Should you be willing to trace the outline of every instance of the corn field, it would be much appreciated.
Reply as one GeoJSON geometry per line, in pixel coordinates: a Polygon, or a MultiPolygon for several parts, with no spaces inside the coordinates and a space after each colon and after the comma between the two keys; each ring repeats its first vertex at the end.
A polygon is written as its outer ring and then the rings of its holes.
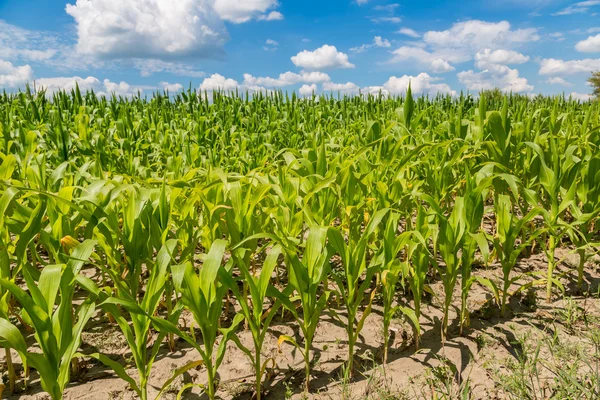
{"type": "Polygon", "coordinates": [[[4,395],[18,394],[37,384],[53,399],[62,399],[90,365],[100,365],[128,384],[136,399],[162,398],[176,379],[192,370],[201,370],[205,380],[186,384],[177,395],[182,399],[194,388],[212,400],[218,396],[221,363],[232,348],[249,360],[254,372],[249,379],[255,399],[265,398],[276,362],[263,348],[266,341],[275,339],[280,352],[294,353],[300,360],[301,391],[311,397],[316,354],[313,343],[319,325],[326,318],[343,326],[343,381],[350,382],[360,375],[356,348],[376,308],[382,322],[377,363],[386,366],[395,318],[401,314],[412,330],[411,351],[419,351],[422,336],[434,329],[443,349],[450,338],[468,334],[472,320],[470,296],[475,287],[485,290],[488,302],[504,318],[510,318],[512,298],[532,288],[540,288],[549,303],[572,291],[586,291],[593,283],[587,277],[599,248],[600,176],[600,104],[555,97],[529,97],[488,92],[478,96],[419,98],[373,96],[300,98],[280,92],[256,95],[184,92],[175,96],[156,93],[152,98],[106,98],[76,90],[51,95],[28,91],[0,96],[0,346],[5,350],[4,395]],[[115,357],[81,344],[91,322],[104,318],[127,345],[128,357],[115,357]],[[195,350],[194,360],[173,370],[166,382],[149,381],[158,353],[175,354],[183,345],[195,350]],[[532,254],[544,258],[544,270],[523,271],[518,265],[532,254]],[[432,328],[424,326],[430,306],[440,310],[442,316],[432,328]],[[558,250],[577,256],[578,264],[565,267],[558,250]],[[292,324],[295,335],[277,333],[282,323],[292,324]],[[495,271],[486,278],[477,271],[495,271]],[[252,340],[239,340],[245,332],[252,340]]]}

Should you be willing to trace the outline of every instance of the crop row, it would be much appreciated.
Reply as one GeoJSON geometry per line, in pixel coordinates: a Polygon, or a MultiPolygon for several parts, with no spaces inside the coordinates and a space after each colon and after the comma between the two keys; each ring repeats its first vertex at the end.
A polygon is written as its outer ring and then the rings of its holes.
{"type": "Polygon", "coordinates": [[[561,98],[505,96],[490,91],[475,99],[471,96],[412,99],[410,91],[405,98],[362,97],[297,99],[278,92],[252,98],[214,93],[212,98],[187,91],[171,99],[159,94],[150,99],[101,98],[75,89],[71,93],[2,95],[0,99],[0,343],[5,349],[10,388],[14,392],[17,377],[9,349],[18,352],[27,376],[31,367],[38,372],[43,390],[59,400],[82,358],[99,360],[128,383],[142,400],[148,398],[148,378],[161,345],[174,350],[178,337],[197,350],[200,360],[180,367],[162,387],[165,391],[177,376],[202,364],[207,374],[206,394],[215,398],[218,369],[231,340],[250,358],[255,371],[256,397],[260,399],[265,371],[273,360],[263,358],[261,350],[271,324],[282,311],[293,316],[302,335],[302,343],[285,335],[278,340],[295,346],[305,359],[305,387],[309,392],[312,342],[322,314],[328,309],[347,329],[347,380],[353,374],[354,347],[378,293],[383,306],[383,359],[386,363],[390,323],[397,312],[403,313],[415,328],[415,346],[419,348],[421,305],[433,279],[442,283],[443,293],[433,293],[442,301],[442,342],[448,334],[449,314],[456,288],[460,293],[460,333],[469,326],[468,296],[473,284],[485,286],[504,315],[509,297],[533,285],[545,285],[547,300],[565,290],[557,270],[556,249],[561,246],[579,254],[580,264],[572,274],[582,289],[586,264],[598,250],[598,214],[600,210],[600,106],[561,98]],[[130,349],[136,373],[106,355],[79,352],[86,324],[101,310],[119,327],[130,349]],[[528,278],[513,271],[521,256],[537,251],[546,253],[547,271],[528,278]],[[487,279],[471,274],[474,265],[500,265],[502,279],[487,279]],[[183,329],[179,322],[183,312],[192,314],[196,330],[183,329]],[[245,347],[236,336],[240,328],[251,331],[252,347],[245,347]],[[151,347],[146,343],[152,331],[159,335],[151,347]],[[233,303],[236,317],[225,317],[233,303]],[[408,294],[411,302],[402,302],[400,294],[408,294]]]}

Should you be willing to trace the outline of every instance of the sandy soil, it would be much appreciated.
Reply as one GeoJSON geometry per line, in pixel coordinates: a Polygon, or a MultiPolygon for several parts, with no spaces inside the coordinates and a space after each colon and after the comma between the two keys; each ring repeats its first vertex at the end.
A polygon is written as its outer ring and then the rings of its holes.
{"type": "MultiPolygon", "coordinates": [[[[554,303],[546,304],[543,288],[537,288],[528,295],[511,299],[509,315],[500,319],[498,309],[492,305],[490,292],[475,283],[470,295],[471,327],[460,337],[458,333],[456,310],[452,310],[449,334],[445,347],[441,347],[440,326],[442,315],[438,299],[428,298],[423,305],[422,332],[419,351],[414,348],[412,327],[401,316],[393,321],[389,361],[385,368],[381,367],[382,333],[381,306],[377,304],[366,322],[357,347],[356,358],[360,371],[353,382],[347,385],[341,383],[342,365],[347,356],[345,328],[328,314],[323,315],[314,342],[315,365],[309,398],[320,399],[361,398],[427,398],[432,396],[426,376],[446,358],[457,368],[457,374],[452,377],[455,385],[468,378],[474,399],[505,398],[496,380],[505,368],[505,360],[519,357],[515,339],[531,331],[538,335],[541,328],[561,326],[557,311],[564,310],[568,297],[593,318],[600,318],[600,301],[598,296],[600,273],[597,262],[592,262],[585,268],[589,295],[580,295],[573,280],[577,256],[560,249],[557,256],[564,259],[556,273],[564,273],[565,297],[555,296],[554,303]],[[537,296],[537,306],[532,304],[537,296]]],[[[266,385],[266,399],[303,398],[303,358],[291,345],[283,344],[278,351],[277,340],[281,334],[294,336],[301,343],[301,335],[292,322],[276,317],[264,344],[263,360],[272,357],[277,366],[270,370],[266,385]]],[[[65,399],[134,399],[135,395],[126,384],[100,363],[84,360],[83,371],[66,390],[65,399]]],[[[254,379],[250,361],[230,341],[225,359],[219,370],[219,396],[223,399],[251,399],[254,379]]],[[[118,326],[110,324],[105,315],[99,312],[89,323],[84,336],[83,352],[99,351],[124,364],[128,363],[130,354],[118,326]]],[[[199,358],[195,350],[180,339],[174,352],[170,352],[165,343],[153,367],[149,399],[153,399],[159,388],[171,375],[174,369],[199,358]]],[[[190,371],[175,381],[164,399],[175,399],[177,393],[186,383],[205,383],[205,371],[201,368],[190,371]]],[[[30,400],[51,398],[42,392],[34,370],[27,388],[8,398],[30,400]]],[[[520,261],[518,272],[545,270],[545,258],[541,253],[520,261]]],[[[497,266],[475,269],[474,274],[500,280],[500,272],[497,266]]],[[[183,399],[202,399],[201,390],[196,387],[184,393],[183,399]]],[[[562,326],[555,331],[566,340],[573,338],[572,329],[562,326]]],[[[242,329],[239,333],[242,343],[251,347],[251,333],[242,329]]],[[[440,282],[430,285],[435,293],[442,293],[440,282]]],[[[460,296],[457,290],[454,305],[460,307],[460,296]]],[[[192,317],[185,314],[181,317],[190,322],[192,317]]],[[[136,376],[136,371],[131,369],[132,376],[136,376]]],[[[15,352],[12,359],[19,360],[15,352]]]]}

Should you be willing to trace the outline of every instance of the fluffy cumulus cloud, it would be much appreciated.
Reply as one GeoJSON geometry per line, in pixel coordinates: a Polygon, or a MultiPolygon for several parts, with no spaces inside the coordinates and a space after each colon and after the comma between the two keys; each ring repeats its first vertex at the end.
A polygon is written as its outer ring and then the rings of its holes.
{"type": "Polygon", "coordinates": [[[282,20],[284,19],[284,15],[280,12],[276,11],[272,11],[267,14],[261,15],[257,17],[257,20],[262,21],[275,21],[282,20]]]}
{"type": "Polygon", "coordinates": [[[162,89],[171,93],[178,92],[183,90],[183,85],[178,83],[160,82],[159,84],[162,89]]]}
{"type": "Polygon", "coordinates": [[[593,95],[575,92],[570,93],[570,95],[573,98],[582,101],[590,101],[594,99],[594,97],[593,95]]]}
{"type": "Polygon", "coordinates": [[[501,49],[492,51],[491,49],[485,49],[476,53],[475,58],[476,64],[478,68],[485,69],[491,64],[502,65],[522,64],[529,61],[529,57],[515,51],[501,49]]]}
{"type": "Polygon", "coordinates": [[[580,52],[584,52],[589,53],[600,52],[600,34],[593,36],[591,36],[584,40],[577,43],[575,48],[580,52]]]}
{"type": "Polygon", "coordinates": [[[374,44],[376,47],[380,47],[387,48],[391,47],[391,43],[386,39],[382,39],[382,37],[380,36],[375,36],[374,39],[374,44]]]}
{"type": "Polygon", "coordinates": [[[505,48],[520,44],[539,40],[540,38],[536,28],[519,29],[513,30],[508,21],[494,22],[489,22],[478,20],[472,20],[468,21],[456,23],[449,29],[442,31],[430,31],[425,33],[422,40],[427,44],[434,47],[448,47],[458,49],[465,49],[478,50],[486,48],[496,49],[501,48],[505,48]]]}
{"type": "MultiPolygon", "coordinates": [[[[230,18],[245,18],[233,9],[227,7],[228,1],[222,1],[220,12],[215,11],[219,1],[213,5],[213,0],[180,0],[175,2],[168,0],[77,0],[75,4],[67,4],[65,11],[75,19],[78,37],[77,46],[79,53],[108,58],[149,58],[166,59],[180,57],[211,57],[221,52],[221,48],[229,36],[221,18],[225,18],[221,13],[229,13],[230,18]]],[[[251,1],[245,2],[235,1],[240,5],[255,2],[251,1]]]]}
{"type": "Polygon", "coordinates": [[[559,85],[567,87],[572,85],[569,82],[564,79],[560,77],[551,77],[545,81],[547,83],[551,85],[559,85]]]}
{"type": "Polygon", "coordinates": [[[17,66],[13,65],[11,62],[5,61],[0,60],[0,88],[13,88],[22,87],[33,79],[33,69],[29,65],[17,66]]]}
{"type": "Polygon", "coordinates": [[[317,86],[318,85],[314,84],[309,85],[305,84],[301,86],[299,90],[299,94],[303,96],[309,96],[316,92],[317,90],[317,86]]]}
{"type": "Polygon", "coordinates": [[[49,93],[53,93],[59,91],[69,91],[73,89],[77,86],[79,87],[81,91],[88,91],[92,90],[96,91],[102,87],[102,82],[96,78],[91,76],[84,78],[77,76],[71,77],[40,78],[36,80],[36,87],[46,90],[49,93]]]}
{"type": "Polygon", "coordinates": [[[589,73],[593,71],[600,70],[600,59],[589,59],[565,61],[560,59],[555,59],[551,58],[541,60],[539,72],[540,75],[567,75],[574,74],[589,73]]]}
{"type": "Polygon", "coordinates": [[[49,95],[58,91],[69,91],[78,86],[81,91],[89,91],[93,90],[97,95],[104,96],[110,96],[112,95],[130,97],[143,92],[142,88],[131,85],[123,81],[117,83],[106,79],[102,81],[96,78],[91,76],[84,78],[78,76],[64,77],[42,78],[35,80],[36,88],[43,88],[49,95]]]}
{"type": "Polygon", "coordinates": [[[338,51],[335,46],[327,45],[323,45],[323,46],[313,51],[303,50],[305,51],[300,52],[295,56],[291,57],[291,61],[297,66],[309,70],[333,69],[340,68],[355,68],[354,64],[349,62],[347,54],[338,51]]]}
{"type": "Polygon", "coordinates": [[[442,73],[452,71],[455,69],[449,62],[460,62],[467,61],[469,57],[465,57],[461,54],[443,50],[431,52],[421,47],[415,46],[402,46],[392,52],[393,58],[389,61],[392,63],[400,62],[410,60],[416,61],[420,66],[434,73],[442,73]]]}
{"type": "Polygon", "coordinates": [[[215,0],[214,7],[221,18],[228,21],[236,23],[241,23],[246,22],[255,17],[262,20],[278,20],[283,19],[283,15],[279,12],[275,11],[265,14],[268,10],[278,6],[277,0],[215,0]]]}
{"type": "MultiPolygon", "coordinates": [[[[483,63],[498,64],[514,64],[526,62],[529,58],[511,49],[526,43],[539,40],[540,36],[535,28],[521,29],[513,29],[508,21],[490,22],[476,20],[454,23],[449,29],[441,31],[427,31],[419,42],[409,46],[403,46],[393,51],[389,63],[400,63],[408,61],[416,61],[420,67],[435,73],[449,72],[455,70],[454,64],[466,62],[474,59],[481,64],[478,68],[483,68],[483,63]]],[[[404,29],[397,32],[418,38],[416,32],[404,29]]]]}
{"type": "Polygon", "coordinates": [[[230,78],[226,78],[219,74],[216,73],[205,79],[200,86],[200,91],[205,91],[209,92],[214,91],[220,91],[229,92],[234,91],[240,87],[239,83],[235,80],[230,78]]]}
{"type": "Polygon", "coordinates": [[[357,94],[360,88],[355,84],[351,82],[341,83],[325,82],[322,86],[323,90],[327,92],[339,93],[348,94],[357,94]]]}
{"type": "Polygon", "coordinates": [[[518,69],[512,69],[505,65],[499,65],[493,64],[488,66],[485,70],[478,72],[471,70],[461,72],[457,74],[459,81],[469,90],[473,91],[490,90],[496,88],[506,92],[514,92],[516,93],[529,92],[533,90],[533,86],[529,84],[526,78],[520,77],[518,69]]]}
{"type": "Polygon", "coordinates": [[[399,78],[394,76],[390,77],[388,81],[381,87],[375,87],[365,88],[372,93],[378,89],[384,89],[384,93],[386,92],[392,95],[400,95],[405,94],[410,83],[411,87],[412,93],[416,95],[439,94],[447,94],[456,95],[455,91],[451,90],[450,86],[444,83],[440,83],[440,78],[433,77],[426,73],[420,73],[420,75],[414,76],[405,75],[399,78]]]}

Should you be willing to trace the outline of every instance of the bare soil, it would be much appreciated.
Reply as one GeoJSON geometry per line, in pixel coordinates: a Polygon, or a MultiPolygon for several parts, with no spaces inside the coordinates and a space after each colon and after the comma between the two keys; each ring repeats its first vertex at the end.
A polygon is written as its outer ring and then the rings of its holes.
{"type": "MultiPolygon", "coordinates": [[[[501,318],[489,291],[475,283],[469,297],[471,314],[470,327],[459,336],[457,312],[460,306],[460,281],[455,294],[448,339],[442,348],[440,329],[442,314],[439,299],[429,296],[423,305],[421,322],[422,330],[419,350],[415,348],[412,326],[400,315],[392,322],[389,359],[385,367],[380,364],[383,344],[381,306],[376,304],[363,329],[356,351],[357,374],[350,384],[343,384],[343,364],[347,357],[346,335],[344,327],[329,314],[323,315],[314,340],[314,364],[310,399],[369,398],[377,399],[432,398],[431,382],[427,378],[445,360],[456,367],[457,373],[450,377],[456,387],[468,379],[474,399],[501,399],[507,397],[498,383],[498,376],[512,371],[506,369],[507,361],[518,359],[520,350],[517,339],[525,335],[557,335],[561,340],[586,346],[578,333],[586,329],[586,323],[598,324],[600,320],[600,304],[599,293],[600,273],[597,260],[593,260],[585,267],[586,291],[581,293],[574,282],[578,257],[563,249],[556,254],[562,261],[557,271],[567,291],[564,295],[555,294],[553,303],[545,302],[545,287],[537,287],[510,300],[508,316],[501,318]],[[572,308],[574,303],[582,313],[567,324],[564,317],[567,305],[572,308]]],[[[274,320],[264,346],[263,359],[272,358],[276,366],[268,371],[264,399],[303,398],[304,359],[291,345],[284,343],[278,350],[278,337],[283,334],[292,336],[302,343],[301,333],[285,315],[274,320]]],[[[65,399],[108,400],[135,399],[135,393],[106,367],[91,360],[83,360],[81,373],[66,390],[65,399]]],[[[223,399],[251,399],[253,395],[253,368],[247,357],[231,341],[219,372],[219,396],[223,399]]],[[[82,345],[84,353],[99,351],[126,365],[132,365],[129,350],[117,326],[111,324],[103,313],[98,312],[87,326],[82,345]]],[[[200,358],[195,350],[179,339],[173,353],[165,343],[152,369],[149,398],[153,399],[175,369],[200,358]]],[[[29,400],[51,398],[42,391],[36,374],[33,370],[26,389],[19,383],[21,391],[7,398],[29,400]]],[[[174,382],[170,390],[163,398],[172,400],[186,383],[205,383],[205,372],[201,367],[185,374],[174,382]]],[[[529,258],[521,260],[514,274],[545,270],[546,260],[544,254],[536,254],[529,258]]],[[[476,269],[473,274],[500,280],[501,272],[497,266],[476,269]]],[[[197,386],[183,393],[182,399],[203,399],[202,390],[197,386]]],[[[251,348],[251,334],[242,328],[238,334],[243,344],[251,348]]],[[[442,296],[441,283],[432,283],[432,291],[442,296]]],[[[23,372],[18,355],[13,352],[17,370],[23,372]]],[[[192,316],[184,314],[182,322],[190,326],[192,316]]],[[[522,283],[534,278],[523,276],[522,283]]],[[[131,376],[137,376],[136,370],[130,369],[131,376]]]]}

